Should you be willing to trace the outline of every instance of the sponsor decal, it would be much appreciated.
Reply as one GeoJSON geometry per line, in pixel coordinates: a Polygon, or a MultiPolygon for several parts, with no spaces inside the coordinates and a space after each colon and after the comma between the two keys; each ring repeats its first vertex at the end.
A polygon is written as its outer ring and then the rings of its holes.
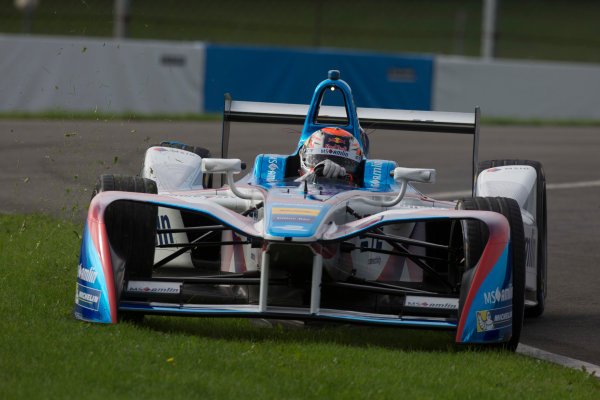
{"type": "Polygon", "coordinates": [[[370,238],[361,235],[359,238],[361,240],[360,245],[360,247],[366,248],[368,247],[381,250],[384,243],[380,240],[375,238],[370,238]]]}
{"type": "Polygon", "coordinates": [[[313,216],[295,215],[274,215],[272,219],[275,222],[290,222],[306,224],[310,224],[314,223],[315,219],[315,217],[313,216]]]}
{"type": "Polygon", "coordinates": [[[344,141],[344,140],[338,137],[331,137],[327,140],[329,141],[337,143],[335,144],[343,143],[344,141]]]}
{"type": "Polygon", "coordinates": [[[343,150],[347,151],[349,147],[349,142],[348,140],[344,140],[338,137],[329,137],[326,141],[325,146],[323,147],[327,148],[343,150]]]}
{"type": "Polygon", "coordinates": [[[368,261],[368,265],[380,265],[381,263],[381,257],[375,257],[373,258],[369,258],[368,261]]]}
{"type": "Polygon", "coordinates": [[[310,148],[305,150],[306,154],[314,154],[334,156],[338,156],[346,158],[357,161],[360,161],[361,159],[360,155],[356,154],[352,154],[348,151],[337,149],[330,148],[310,149],[310,148]]]}
{"type": "Polygon", "coordinates": [[[531,169],[533,167],[523,166],[504,166],[500,167],[496,167],[488,169],[485,172],[491,173],[515,170],[523,171],[531,169]]]}
{"type": "MultiPolygon", "coordinates": [[[[155,241],[155,246],[166,244],[173,244],[174,240],[173,233],[167,233],[157,234],[157,237],[155,241]]],[[[169,219],[168,215],[157,215],[157,229],[163,229],[161,230],[171,229],[170,219],[169,219]]]]}
{"type": "Polygon", "coordinates": [[[313,224],[320,211],[319,209],[299,208],[277,207],[272,207],[272,221],[281,223],[304,224],[313,224]]]}
{"type": "Polygon", "coordinates": [[[94,284],[96,280],[98,274],[93,267],[90,269],[86,268],[81,264],[79,264],[78,269],[77,277],[81,280],[87,282],[91,284],[94,284]]]}
{"type": "Polygon", "coordinates": [[[275,157],[270,156],[268,159],[268,168],[266,180],[270,182],[276,180],[277,178],[277,171],[279,168],[278,161],[279,160],[275,157]]]}
{"type": "Polygon", "coordinates": [[[476,312],[477,320],[477,330],[478,332],[485,331],[489,331],[494,329],[494,326],[493,319],[489,310],[485,311],[480,311],[476,312]]]}
{"type": "Polygon", "coordinates": [[[339,148],[348,149],[350,141],[351,136],[349,135],[344,135],[344,137],[340,137],[339,135],[335,134],[331,134],[325,133],[324,138],[326,148],[327,147],[331,146],[335,148],[339,148]],[[337,147],[339,146],[344,146],[342,147],[337,147]]]}
{"type": "Polygon", "coordinates": [[[512,301],[513,295],[513,287],[510,283],[509,287],[501,290],[498,286],[495,291],[484,292],[484,300],[485,304],[494,304],[507,301],[512,301]]]}
{"type": "Polygon", "coordinates": [[[485,310],[476,312],[477,324],[477,332],[481,332],[495,330],[499,329],[504,328],[511,325],[512,321],[512,307],[508,306],[495,310],[485,310]]]}
{"type": "Polygon", "coordinates": [[[316,216],[318,215],[320,211],[319,209],[299,208],[276,207],[272,207],[272,214],[286,214],[299,215],[316,216]]]}
{"type": "Polygon", "coordinates": [[[163,282],[141,281],[128,281],[127,291],[134,293],[159,294],[180,294],[180,288],[182,283],[178,282],[163,282]]]}
{"type": "Polygon", "coordinates": [[[457,299],[442,298],[430,297],[410,296],[406,296],[405,303],[405,307],[420,308],[434,309],[453,310],[458,310],[459,300],[457,299]]]}
{"type": "Polygon", "coordinates": [[[350,155],[348,151],[339,149],[327,148],[326,149],[322,149],[321,153],[330,154],[328,155],[342,156],[348,158],[350,155]]]}
{"type": "Polygon", "coordinates": [[[77,289],[76,304],[83,308],[85,308],[94,311],[98,311],[101,294],[101,290],[94,289],[77,283],[77,289]]]}
{"type": "Polygon", "coordinates": [[[370,184],[375,187],[379,187],[381,183],[382,179],[382,162],[375,162],[373,166],[373,173],[371,179],[370,184]]]}

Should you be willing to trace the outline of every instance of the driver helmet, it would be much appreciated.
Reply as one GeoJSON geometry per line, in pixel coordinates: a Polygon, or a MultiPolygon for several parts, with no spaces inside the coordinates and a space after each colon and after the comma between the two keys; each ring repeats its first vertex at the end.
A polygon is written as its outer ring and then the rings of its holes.
{"type": "Polygon", "coordinates": [[[340,128],[334,127],[326,127],[315,132],[306,140],[300,151],[301,167],[303,173],[305,174],[311,171],[316,165],[325,160],[328,159],[343,167],[349,175],[355,173],[359,164],[362,159],[362,151],[358,140],[350,133],[340,128]]]}

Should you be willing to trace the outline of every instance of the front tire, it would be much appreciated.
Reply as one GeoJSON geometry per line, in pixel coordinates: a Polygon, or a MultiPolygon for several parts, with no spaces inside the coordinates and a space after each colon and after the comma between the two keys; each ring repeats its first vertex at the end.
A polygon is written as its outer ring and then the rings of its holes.
{"type": "MultiPolygon", "coordinates": [[[[157,206],[145,203],[123,200],[117,200],[109,205],[105,211],[104,220],[111,249],[116,295],[119,300],[125,282],[130,279],[150,279],[152,275],[152,268],[154,261],[154,254],[156,235],[158,210],[157,206]]],[[[116,191],[157,194],[157,187],[154,181],[146,178],[106,174],[99,177],[91,198],[100,193],[110,191],[116,191]]],[[[118,311],[118,320],[139,322],[144,318],[142,314],[118,311]]]]}

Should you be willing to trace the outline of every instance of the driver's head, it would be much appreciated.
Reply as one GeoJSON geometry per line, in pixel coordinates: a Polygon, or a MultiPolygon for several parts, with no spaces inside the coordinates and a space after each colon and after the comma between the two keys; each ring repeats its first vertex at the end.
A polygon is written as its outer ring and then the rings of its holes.
{"type": "Polygon", "coordinates": [[[345,169],[347,173],[354,174],[362,158],[362,153],[360,145],[357,139],[350,133],[342,129],[335,127],[327,127],[314,132],[305,142],[300,151],[301,167],[304,173],[308,173],[319,163],[327,159],[334,162],[345,169]]]}

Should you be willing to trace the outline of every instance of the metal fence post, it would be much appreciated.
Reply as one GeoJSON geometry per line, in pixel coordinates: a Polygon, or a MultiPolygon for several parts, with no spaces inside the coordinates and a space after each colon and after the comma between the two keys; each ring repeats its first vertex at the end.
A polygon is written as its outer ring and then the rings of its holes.
{"type": "Polygon", "coordinates": [[[481,55],[484,60],[490,60],[495,57],[496,37],[497,6],[497,0],[484,0],[483,9],[482,38],[481,36],[481,55]]]}
{"type": "Polygon", "coordinates": [[[114,22],[114,37],[119,38],[124,38],[128,37],[128,28],[130,17],[130,0],[115,0],[114,7],[114,13],[115,17],[114,22]]]}

